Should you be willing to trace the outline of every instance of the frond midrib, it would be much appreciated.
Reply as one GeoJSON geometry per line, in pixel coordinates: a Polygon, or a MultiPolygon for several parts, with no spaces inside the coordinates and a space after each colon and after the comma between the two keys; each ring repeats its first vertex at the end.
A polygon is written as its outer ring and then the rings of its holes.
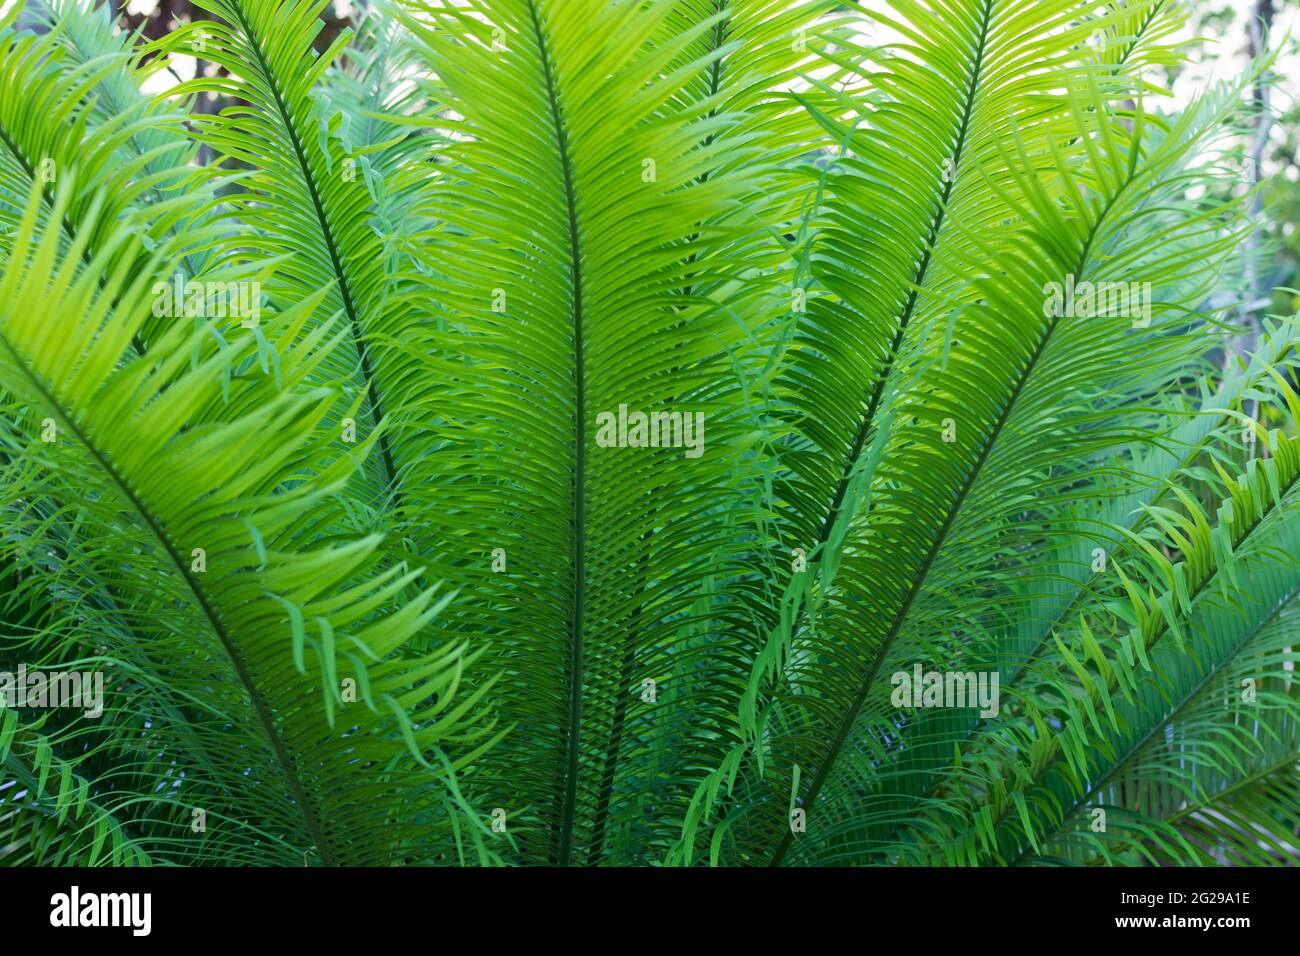
{"type": "MultiPolygon", "coordinates": [[[[353,299],[350,282],[339,254],[333,228],[323,202],[294,120],[284,100],[279,80],[262,50],[260,38],[245,14],[243,0],[232,0],[231,6],[256,58],[258,67],[264,74],[282,124],[289,136],[295,159],[302,174],[330,259],[331,268],[338,282],[341,296],[357,352],[361,373],[366,385],[368,399],[374,426],[379,427],[384,415],[363,326],[353,299]]],[[[399,509],[401,500],[397,479],[397,470],[387,434],[381,431],[378,441],[388,486],[393,494],[394,507],[399,509]]]]}
{"type": "Polygon", "coordinates": [[[565,770],[555,856],[560,867],[570,863],[576,811],[583,703],[582,692],[584,659],[585,553],[586,444],[585,379],[581,249],[573,168],[565,125],[547,39],[542,26],[536,0],[528,0],[528,10],[539,52],[547,99],[556,136],[557,153],[562,173],[567,218],[571,277],[575,400],[574,423],[574,463],[572,487],[573,528],[572,555],[572,619],[570,635],[570,655],[565,770]]]}
{"type": "MultiPolygon", "coordinates": [[[[625,690],[619,694],[615,703],[609,738],[601,767],[600,788],[596,798],[594,828],[591,843],[588,849],[587,865],[597,865],[603,851],[609,810],[613,797],[619,755],[626,726],[629,697],[625,690]]],[[[722,89],[725,56],[721,52],[729,36],[731,0],[715,0],[714,16],[719,18],[712,35],[708,55],[712,56],[709,72],[707,100],[713,100],[722,89]]],[[[634,610],[631,628],[624,642],[624,651],[619,670],[620,679],[616,687],[623,688],[636,662],[636,639],[643,609],[639,604],[634,610]]],[[[640,537],[642,552],[637,561],[639,582],[638,599],[645,591],[645,567],[648,562],[653,531],[647,529],[640,537]]],[[[709,180],[711,170],[705,169],[695,182],[703,184],[709,180]]],[[[713,144],[716,134],[710,133],[704,140],[705,145],[713,144]]],[[[693,250],[686,259],[691,263],[697,262],[697,253],[693,250]]],[[[721,108],[716,105],[709,110],[709,117],[716,116],[721,108]]],[[[682,294],[690,296],[692,289],[688,286],[682,294]]],[[[688,241],[693,243],[699,237],[697,232],[688,241]]],[[[671,406],[675,400],[669,399],[666,404],[671,406]]]]}
{"type": "MultiPolygon", "coordinates": [[[[1052,749],[1030,782],[1033,787],[1039,785],[1057,764],[1063,752],[1058,737],[1050,737],[1049,742],[1052,749]]],[[[1187,595],[1187,606],[1191,607],[1204,591],[1218,579],[1222,571],[1222,566],[1217,560],[1205,578],[1187,595]]],[[[1268,516],[1274,513],[1270,508],[1261,512],[1249,526],[1242,530],[1240,537],[1232,543],[1232,553],[1236,553],[1264,523],[1268,516]]],[[[1280,502],[1300,485],[1300,468],[1284,486],[1276,489],[1276,499],[1280,502]]],[[[1168,617],[1161,616],[1161,627],[1146,644],[1144,649],[1148,652],[1157,645],[1170,630],[1168,617]]],[[[1009,811],[1007,806],[992,823],[994,829],[1001,826],[1009,811]]],[[[1108,678],[1107,687],[1109,692],[1111,682],[1108,678]]]]}
{"type": "MultiPolygon", "coordinates": [[[[1013,387],[950,507],[921,566],[913,577],[906,599],[895,616],[849,709],[845,712],[830,746],[819,762],[804,807],[810,809],[846,739],[887,654],[897,637],[965,501],[981,473],[984,465],[1016,406],[1017,402],[1063,316],[1053,316],[1038,337],[1038,342],[1013,387]]],[[[1074,275],[1083,276],[1099,228],[1126,182],[1099,211],[1086,237],[1073,271],[1074,275]]],[[[793,843],[793,832],[788,829],[770,865],[778,866],[793,843]]]]}
{"type": "Polygon", "coordinates": [[[817,538],[817,547],[824,547],[829,540],[855,468],[870,435],[887,381],[890,377],[910,321],[915,311],[920,289],[924,283],[947,211],[948,205],[968,133],[982,74],[992,12],[995,0],[985,0],[979,38],[952,156],[953,175],[945,182],[932,217],[921,257],[915,269],[912,283],[880,371],[877,375],[866,409],[861,420],[817,538]]]}
{"type": "MultiPolygon", "coordinates": [[[[1112,778],[1160,731],[1174,722],[1211,680],[1221,672],[1249,642],[1280,615],[1300,593],[1300,582],[1296,582],[1272,610],[1244,633],[1207,671],[1205,675],[1183,695],[1182,700],[1164,717],[1155,721],[1145,734],[1141,735],[1124,754],[1116,759],[1105,773],[1079,796],[1063,813],[1055,830],[1062,829],[1071,816],[1112,778]]],[[[1027,846],[1011,861],[1010,865],[1017,865],[1028,853],[1031,847],[1027,846]]]]}
{"type": "Polygon", "coordinates": [[[139,515],[183,578],[230,660],[238,678],[249,697],[269,744],[303,816],[304,822],[324,863],[333,867],[334,857],[312,804],[262,696],[228,630],[208,595],[167,533],[161,522],[109,458],[89,437],[71,412],[66,409],[41,378],[29,367],[8,337],[0,330],[0,342],[31,385],[57,414],[139,515]]]}
{"type": "MultiPolygon", "coordinates": [[[[810,809],[883,661],[884,655],[893,643],[966,496],[969,492],[1029,373],[1035,364],[1051,331],[1050,327],[1016,388],[947,516],[923,564],[913,579],[913,585],[874,661],[862,688],[840,724],[829,751],[820,763],[809,790],[805,806],[810,809]]],[[[916,269],[915,280],[896,328],[885,363],[876,379],[872,394],[819,534],[818,547],[825,546],[834,527],[836,517],[875,417],[877,408],[917,301],[919,287],[924,280],[945,215],[951,191],[956,179],[955,174],[945,184],[927,235],[926,246],[916,269]]],[[[985,0],[980,34],[954,151],[954,170],[963,150],[982,70],[994,0],[985,0]]],[[[792,844],[793,833],[787,831],[769,865],[779,866],[792,844]]]]}
{"type": "MultiPolygon", "coordinates": [[[[1014,686],[1049,645],[1047,640],[1052,626],[1045,628],[1034,646],[1007,682],[1007,686],[1014,686]]],[[[1115,65],[1116,69],[1123,66],[1140,44],[1146,30],[1155,19],[1165,0],[1158,0],[1152,7],[1147,17],[1137,31],[1133,40],[1127,45],[1115,65]]],[[[1053,626],[1068,618],[1092,592],[1092,581],[1080,586],[1068,603],[1061,607],[1053,620],[1053,626]]],[[[973,737],[977,728],[985,721],[979,716],[959,744],[959,752],[973,737]]],[[[942,774],[936,774],[934,781],[926,788],[924,795],[930,795],[942,780],[942,774]]],[[[1190,457],[1184,460],[1183,466],[1204,447],[1198,444],[1192,451],[1190,457]]],[[[1165,488],[1156,499],[1160,500],[1167,492],[1165,488]]]]}

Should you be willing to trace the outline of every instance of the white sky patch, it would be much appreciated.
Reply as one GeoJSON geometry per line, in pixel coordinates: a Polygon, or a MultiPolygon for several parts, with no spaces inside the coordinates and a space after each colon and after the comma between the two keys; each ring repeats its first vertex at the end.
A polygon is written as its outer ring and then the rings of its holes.
{"type": "Polygon", "coordinates": [[[141,84],[142,89],[146,94],[155,95],[165,93],[177,86],[178,82],[193,79],[197,68],[197,60],[193,55],[174,53],[167,59],[171,69],[158,69],[141,84]]]}

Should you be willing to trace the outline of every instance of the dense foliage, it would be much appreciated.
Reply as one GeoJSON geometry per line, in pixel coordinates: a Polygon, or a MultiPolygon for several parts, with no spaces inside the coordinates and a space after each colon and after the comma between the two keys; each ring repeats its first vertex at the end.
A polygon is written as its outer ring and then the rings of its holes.
{"type": "Polygon", "coordinates": [[[1293,679],[1300,606],[1300,477],[1293,319],[1272,316],[1246,350],[1213,298],[1239,276],[1251,195],[1224,156],[1266,62],[1176,108],[1159,85],[1184,11],[1169,0],[893,0],[859,6],[826,0],[392,0],[319,47],[324,0],[199,0],[203,15],[152,41],[123,32],[87,0],[31,0],[8,13],[0,43],[0,669],[99,674],[103,712],[41,706],[0,709],[0,858],[7,863],[435,864],[1094,864],[1294,862],[1300,815],[1300,692],[1293,679]],[[971,675],[995,700],[899,694],[920,673],[971,675]]]}

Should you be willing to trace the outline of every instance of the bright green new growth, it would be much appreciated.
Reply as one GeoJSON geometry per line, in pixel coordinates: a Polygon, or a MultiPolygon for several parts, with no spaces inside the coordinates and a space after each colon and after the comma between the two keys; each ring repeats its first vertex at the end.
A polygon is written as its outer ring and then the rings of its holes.
{"type": "Polygon", "coordinates": [[[1249,222],[1225,149],[1256,72],[1173,111],[1151,68],[1178,64],[1179,5],[1165,0],[894,0],[861,8],[828,0],[393,0],[320,49],[322,0],[200,0],[206,15],[151,45],[117,33],[86,0],[28,0],[0,30],[0,667],[102,672],[104,715],[28,707],[0,712],[0,859],[9,864],[521,865],[1293,863],[1299,815],[1300,691],[1293,680],[1300,590],[1300,474],[1293,319],[1268,319],[1249,357],[1223,363],[1223,302],[1249,222]],[[897,705],[893,677],[915,666],[998,677],[998,707],[897,705]],[[701,414],[700,450],[605,440],[602,423],[630,412],[701,414]],[[1050,288],[1133,288],[1131,309],[1053,310],[1050,288]],[[156,97],[141,85],[184,55],[213,67],[156,97]],[[223,307],[237,288],[256,313],[223,307]]]}

